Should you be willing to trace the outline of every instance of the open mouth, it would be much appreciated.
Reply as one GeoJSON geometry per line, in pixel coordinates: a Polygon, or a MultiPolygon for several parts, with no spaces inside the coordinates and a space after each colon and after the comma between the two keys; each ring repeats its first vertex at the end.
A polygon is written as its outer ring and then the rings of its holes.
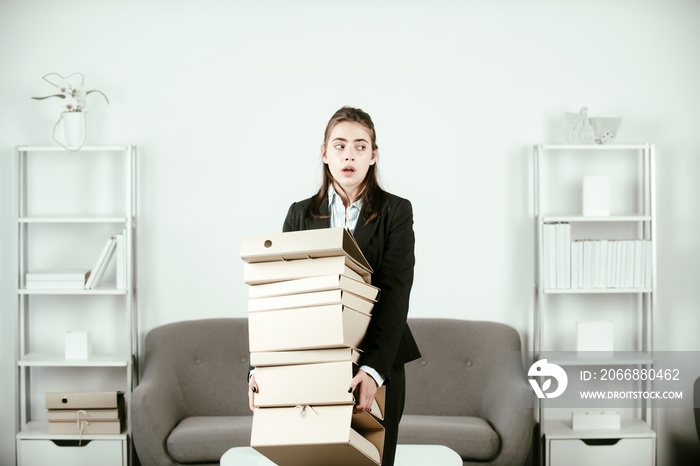
{"type": "Polygon", "coordinates": [[[342,169],[341,171],[346,174],[353,174],[356,170],[352,167],[349,166],[342,169]]]}

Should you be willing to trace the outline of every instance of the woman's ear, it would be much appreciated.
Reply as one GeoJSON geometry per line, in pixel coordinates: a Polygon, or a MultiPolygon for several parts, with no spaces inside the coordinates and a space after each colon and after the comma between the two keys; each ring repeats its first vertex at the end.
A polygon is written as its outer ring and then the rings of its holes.
{"type": "Polygon", "coordinates": [[[323,143],[320,148],[322,160],[325,163],[327,163],[326,154],[325,156],[326,147],[325,143],[323,143]]]}
{"type": "Polygon", "coordinates": [[[370,165],[374,165],[376,163],[378,155],[378,149],[374,149],[373,151],[372,149],[372,157],[370,161],[370,165]]]}

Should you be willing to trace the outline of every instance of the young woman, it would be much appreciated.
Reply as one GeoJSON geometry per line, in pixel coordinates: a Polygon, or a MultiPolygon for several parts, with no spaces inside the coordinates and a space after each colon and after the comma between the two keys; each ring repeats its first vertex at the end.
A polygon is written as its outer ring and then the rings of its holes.
{"type": "MultiPolygon", "coordinates": [[[[321,151],[324,167],[322,184],[317,194],[308,199],[292,204],[285,220],[283,230],[290,231],[336,227],[349,228],[373,270],[372,284],[381,289],[380,298],[373,310],[370,324],[360,348],[363,352],[359,363],[361,367],[348,388],[352,390],[359,386],[359,397],[355,410],[369,410],[379,385],[386,385],[386,404],[384,416],[385,440],[382,465],[393,466],[398,433],[398,427],[403,411],[405,396],[405,379],[404,364],[420,357],[420,353],[406,322],[413,279],[414,260],[414,240],[412,208],[409,201],[384,191],[379,186],[377,176],[377,163],[378,150],[374,125],[369,115],[360,109],[343,107],[334,114],[327,125],[321,151]]],[[[253,374],[250,379],[249,396],[252,410],[258,387],[253,374]]]]}

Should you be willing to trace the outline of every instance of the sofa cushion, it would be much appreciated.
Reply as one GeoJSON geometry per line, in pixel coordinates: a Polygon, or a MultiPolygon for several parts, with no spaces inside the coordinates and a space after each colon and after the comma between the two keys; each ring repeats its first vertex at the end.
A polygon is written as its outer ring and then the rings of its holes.
{"type": "Polygon", "coordinates": [[[405,414],[402,418],[399,430],[399,444],[438,444],[447,446],[458,453],[464,460],[487,461],[495,457],[499,450],[500,444],[499,436],[486,420],[476,417],[450,416],[410,415],[405,414]]]}
{"type": "Polygon", "coordinates": [[[179,463],[218,463],[222,455],[230,448],[241,445],[249,445],[251,434],[252,416],[198,416],[184,419],[174,428],[167,440],[167,446],[168,452],[173,459],[179,463]]]}

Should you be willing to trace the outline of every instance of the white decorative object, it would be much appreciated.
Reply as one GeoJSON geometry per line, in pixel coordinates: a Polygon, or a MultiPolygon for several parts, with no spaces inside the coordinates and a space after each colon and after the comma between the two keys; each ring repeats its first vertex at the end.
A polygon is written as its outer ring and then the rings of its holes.
{"type": "Polygon", "coordinates": [[[63,113],[54,127],[53,136],[54,141],[68,151],[78,151],[85,145],[87,137],[87,130],[85,116],[86,97],[92,93],[100,93],[109,105],[109,101],[103,92],[98,90],[83,91],[84,77],[81,73],[74,73],[66,77],[56,73],[49,73],[42,77],[45,81],[59,89],[60,93],[42,97],[32,97],[32,99],[39,100],[55,97],[63,99],[63,113]]]}
{"type": "Polygon", "coordinates": [[[65,358],[75,360],[88,360],[91,354],[90,335],[90,331],[75,330],[66,332],[65,337],[65,358]]]}
{"type": "Polygon", "coordinates": [[[588,119],[593,129],[594,137],[594,141],[598,144],[608,144],[613,142],[617,136],[618,130],[622,120],[622,118],[598,117],[592,117],[588,119]]]}
{"type": "Polygon", "coordinates": [[[605,429],[620,429],[621,423],[620,414],[615,411],[574,411],[572,414],[572,430],[605,429]]]}
{"type": "Polygon", "coordinates": [[[577,351],[582,352],[613,352],[613,323],[610,321],[589,321],[587,322],[577,322],[577,351]]]}
{"type": "Polygon", "coordinates": [[[583,180],[583,216],[610,216],[610,176],[585,176],[583,180]]]}
{"type": "Polygon", "coordinates": [[[582,107],[579,113],[565,112],[565,120],[566,122],[564,135],[567,143],[574,144],[579,144],[592,141],[593,137],[593,130],[591,127],[587,114],[587,107],[582,107]]]}
{"type": "Polygon", "coordinates": [[[86,117],[86,112],[63,112],[60,119],[55,126],[53,137],[56,142],[70,150],[79,150],[85,144],[87,136],[86,117]]]}

